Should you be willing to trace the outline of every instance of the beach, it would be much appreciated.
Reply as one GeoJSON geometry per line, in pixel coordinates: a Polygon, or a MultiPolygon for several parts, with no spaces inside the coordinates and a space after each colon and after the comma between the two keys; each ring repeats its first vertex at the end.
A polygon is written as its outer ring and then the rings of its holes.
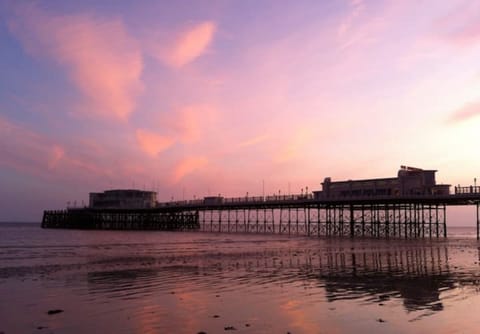
{"type": "Polygon", "coordinates": [[[221,234],[198,232],[44,230],[37,224],[3,223],[0,227],[0,333],[17,333],[221,333],[231,331],[237,333],[424,333],[432,330],[438,333],[473,333],[480,325],[476,312],[480,305],[480,250],[472,228],[449,228],[449,238],[408,240],[400,239],[367,239],[298,237],[262,234],[221,234]]]}

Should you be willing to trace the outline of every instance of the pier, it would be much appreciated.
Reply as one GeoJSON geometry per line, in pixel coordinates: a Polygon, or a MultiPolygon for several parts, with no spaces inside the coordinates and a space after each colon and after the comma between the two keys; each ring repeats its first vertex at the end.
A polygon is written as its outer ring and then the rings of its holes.
{"type": "Polygon", "coordinates": [[[462,192],[449,195],[421,195],[405,197],[394,197],[388,196],[367,198],[329,199],[315,199],[312,195],[230,198],[219,198],[215,201],[197,200],[160,203],[155,208],[133,209],[109,209],[75,208],[57,211],[45,211],[42,222],[44,228],[174,230],[196,230],[210,232],[235,233],[265,233],[312,236],[337,236],[386,238],[390,237],[401,238],[438,238],[447,236],[446,211],[448,206],[468,205],[476,208],[477,237],[479,233],[480,192],[462,192]]]}
{"type": "Polygon", "coordinates": [[[103,193],[91,193],[89,207],[44,212],[42,223],[43,228],[108,229],[133,230],[184,230],[227,233],[262,233],[324,237],[345,237],[406,238],[410,239],[447,237],[447,206],[474,206],[476,214],[477,240],[480,236],[480,186],[454,187],[454,193],[450,193],[450,185],[435,184],[435,170],[430,170],[401,166],[397,177],[376,179],[339,181],[334,182],[329,178],[325,178],[321,190],[303,194],[225,198],[221,196],[211,196],[196,200],[156,202],[156,193],[137,190],[110,190],[103,193]]]}

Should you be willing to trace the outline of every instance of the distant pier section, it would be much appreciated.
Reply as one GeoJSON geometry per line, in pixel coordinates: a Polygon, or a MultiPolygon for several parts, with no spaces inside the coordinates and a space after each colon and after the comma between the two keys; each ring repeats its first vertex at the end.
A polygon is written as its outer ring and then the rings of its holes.
{"type": "Polygon", "coordinates": [[[89,193],[89,206],[85,208],[67,208],[66,210],[52,211],[45,211],[42,220],[42,227],[47,228],[101,229],[136,230],[165,230],[169,231],[184,230],[199,230],[199,225],[198,212],[189,210],[165,210],[161,209],[156,200],[156,193],[151,191],[145,191],[130,189],[124,190],[110,190],[100,193],[89,193]]]}
{"type": "Polygon", "coordinates": [[[110,190],[100,193],[90,193],[88,207],[44,212],[42,223],[43,228],[174,230],[195,230],[212,232],[239,233],[269,233],[312,236],[337,236],[391,238],[438,238],[447,236],[446,211],[447,206],[468,205],[476,207],[477,239],[480,232],[479,210],[480,206],[480,187],[476,185],[470,186],[455,186],[452,194],[449,184],[436,184],[435,171],[405,166],[401,166],[396,177],[355,180],[332,181],[328,176],[321,184],[321,189],[292,195],[250,196],[231,198],[212,196],[191,200],[163,202],[157,202],[155,192],[130,189],[122,190],[110,190]]]}

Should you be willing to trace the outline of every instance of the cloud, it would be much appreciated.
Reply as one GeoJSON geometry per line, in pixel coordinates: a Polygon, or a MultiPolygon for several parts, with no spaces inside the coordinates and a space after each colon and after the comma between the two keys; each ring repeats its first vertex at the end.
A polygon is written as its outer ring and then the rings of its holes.
{"type": "Polygon", "coordinates": [[[210,128],[216,117],[216,111],[212,106],[198,104],[200,105],[190,105],[180,108],[173,113],[173,119],[170,123],[172,128],[177,132],[179,139],[186,143],[192,143],[198,141],[204,133],[206,129],[210,128]]]}
{"type": "Polygon", "coordinates": [[[147,130],[139,129],[136,132],[136,138],[139,145],[142,150],[146,153],[152,156],[156,156],[160,153],[167,149],[174,144],[175,140],[172,138],[166,137],[147,130]]]}
{"type": "Polygon", "coordinates": [[[54,169],[59,163],[61,159],[65,156],[65,152],[64,148],[59,145],[54,145],[51,151],[50,159],[48,162],[48,169],[54,169]]]}
{"type": "Polygon", "coordinates": [[[468,45],[475,44],[480,42],[480,18],[469,23],[461,30],[456,32],[451,35],[451,40],[461,45],[468,45]]]}
{"type": "Polygon", "coordinates": [[[173,173],[172,181],[175,183],[179,182],[183,178],[187,175],[205,166],[208,162],[207,158],[201,156],[199,157],[188,157],[184,159],[175,166],[173,173]]]}
{"type": "Polygon", "coordinates": [[[0,166],[4,166],[15,169],[27,174],[43,177],[67,178],[73,175],[76,177],[80,176],[105,175],[109,173],[89,161],[96,160],[91,157],[83,160],[67,155],[67,151],[64,146],[48,136],[35,132],[21,125],[15,124],[4,118],[0,118],[0,155],[0,166]]]}
{"type": "Polygon", "coordinates": [[[267,140],[270,136],[267,134],[262,134],[264,135],[259,135],[252,138],[246,140],[242,142],[238,145],[241,149],[242,148],[253,146],[263,142],[267,140]]]}
{"type": "Polygon", "coordinates": [[[480,101],[476,102],[474,102],[468,103],[459,109],[453,112],[449,120],[450,123],[455,123],[468,120],[477,116],[480,116],[480,101]]]}
{"type": "Polygon", "coordinates": [[[28,130],[5,119],[0,117],[0,165],[11,167],[16,169],[33,171],[44,170],[54,167],[56,155],[52,147],[56,147],[53,142],[32,131],[28,130]]]}
{"type": "Polygon", "coordinates": [[[167,180],[167,171],[163,170],[164,166],[159,165],[145,164],[134,150],[128,147],[123,147],[120,153],[113,148],[100,147],[97,143],[93,146],[87,142],[73,138],[67,141],[60,141],[47,134],[44,134],[0,116],[0,171],[4,168],[8,170],[13,170],[23,176],[32,176],[36,179],[46,181],[50,184],[56,183],[63,184],[69,184],[79,187],[90,185],[92,190],[114,185],[131,187],[131,181],[139,180],[143,182],[156,173],[160,173],[157,179],[167,180]]]}
{"type": "Polygon", "coordinates": [[[308,125],[304,125],[299,127],[295,129],[290,129],[291,132],[289,136],[285,138],[285,141],[277,152],[274,160],[278,163],[283,163],[299,159],[307,154],[306,150],[307,146],[311,145],[314,135],[314,131],[313,126],[308,125]]]}
{"type": "Polygon", "coordinates": [[[349,4],[349,12],[347,16],[343,18],[337,30],[337,35],[340,37],[347,35],[351,30],[355,22],[358,18],[364,12],[365,6],[362,0],[352,0],[349,4]]]}
{"type": "Polygon", "coordinates": [[[129,35],[122,21],[118,19],[107,19],[85,14],[65,15],[55,15],[31,5],[25,5],[16,7],[15,15],[8,24],[10,30],[22,43],[29,53],[36,55],[47,56],[66,67],[71,80],[88,100],[87,107],[82,108],[84,113],[122,120],[126,120],[135,108],[135,100],[143,88],[140,78],[143,66],[141,51],[135,39],[129,35]]]}
{"type": "Polygon", "coordinates": [[[212,106],[197,104],[199,105],[189,105],[179,108],[173,110],[169,113],[161,116],[159,120],[159,126],[172,133],[172,137],[174,137],[178,140],[184,143],[194,143],[201,139],[207,129],[211,128],[217,116],[216,110],[212,106]]]}
{"type": "Polygon", "coordinates": [[[480,42],[480,4],[474,1],[470,2],[462,2],[459,6],[454,7],[449,13],[438,20],[435,25],[436,30],[440,32],[445,40],[459,46],[469,46],[480,42]]]}
{"type": "Polygon", "coordinates": [[[192,62],[206,52],[214,37],[216,30],[216,24],[210,20],[196,25],[185,31],[179,34],[177,38],[167,47],[157,45],[153,47],[158,58],[174,68],[180,68],[192,62]]]}

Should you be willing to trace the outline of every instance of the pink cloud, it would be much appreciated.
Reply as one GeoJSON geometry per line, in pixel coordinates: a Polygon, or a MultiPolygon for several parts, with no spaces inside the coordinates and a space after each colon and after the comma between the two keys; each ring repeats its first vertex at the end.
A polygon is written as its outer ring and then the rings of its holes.
{"type": "Polygon", "coordinates": [[[2,144],[0,147],[0,165],[31,171],[44,170],[54,166],[56,157],[58,157],[52,147],[61,147],[32,131],[26,129],[0,117],[0,141],[2,144]]]}
{"type": "Polygon", "coordinates": [[[195,171],[204,167],[208,162],[207,158],[202,156],[198,157],[188,157],[184,159],[175,166],[172,179],[174,183],[178,182],[187,175],[195,171]]]}
{"type": "Polygon", "coordinates": [[[139,129],[136,132],[136,138],[139,145],[142,150],[146,153],[152,156],[156,156],[163,151],[167,149],[174,144],[175,140],[171,138],[163,136],[153,132],[147,130],[139,129]]]}
{"type": "Polygon", "coordinates": [[[59,145],[54,145],[52,149],[51,150],[50,160],[48,162],[48,169],[54,169],[59,163],[61,159],[65,156],[65,152],[64,148],[59,145]]]}
{"type": "Polygon", "coordinates": [[[349,6],[349,11],[348,15],[344,18],[342,20],[337,30],[338,37],[342,37],[348,33],[349,33],[355,21],[364,12],[365,6],[362,0],[351,0],[349,6]]]}
{"type": "Polygon", "coordinates": [[[451,36],[452,40],[462,45],[469,45],[480,42],[480,18],[472,22],[471,22],[462,29],[456,32],[451,36]]]}
{"type": "Polygon", "coordinates": [[[263,134],[250,138],[242,142],[237,146],[241,148],[242,148],[254,146],[266,141],[267,140],[270,138],[270,135],[266,134],[263,134]]]}
{"type": "Polygon", "coordinates": [[[441,33],[446,40],[457,45],[463,46],[467,46],[478,43],[480,42],[480,4],[474,1],[470,2],[467,1],[454,8],[446,15],[438,20],[437,20],[435,28],[441,33]]]}
{"type": "Polygon", "coordinates": [[[135,39],[130,36],[121,20],[115,19],[103,19],[90,15],[83,14],[71,15],[55,15],[33,6],[17,6],[16,15],[9,23],[9,28],[14,35],[20,39],[26,49],[34,55],[48,56],[66,68],[72,81],[88,100],[87,106],[81,109],[86,113],[111,118],[126,120],[135,107],[135,99],[142,90],[141,75],[143,64],[141,53],[135,39]]]}
{"type": "Polygon", "coordinates": [[[274,159],[277,163],[283,163],[294,160],[297,160],[306,154],[307,149],[306,148],[311,145],[314,137],[314,129],[313,125],[304,125],[292,130],[291,128],[289,136],[285,138],[280,147],[276,152],[274,159]]]}
{"type": "Polygon", "coordinates": [[[196,142],[200,139],[207,128],[209,128],[216,117],[216,113],[215,109],[207,105],[190,105],[178,109],[174,114],[174,117],[172,126],[177,132],[183,142],[190,143],[196,142]]]}
{"type": "Polygon", "coordinates": [[[160,126],[170,133],[178,140],[188,144],[196,142],[202,138],[207,129],[211,128],[217,117],[217,111],[212,106],[197,104],[199,105],[190,105],[175,109],[171,112],[165,115],[162,115],[159,121],[159,126],[160,126]]]}
{"type": "Polygon", "coordinates": [[[452,113],[451,117],[449,119],[450,122],[455,123],[468,120],[474,117],[480,116],[480,102],[473,102],[465,105],[459,109],[452,113]]]}
{"type": "Polygon", "coordinates": [[[214,37],[216,30],[216,23],[209,21],[207,21],[196,25],[180,33],[171,45],[166,47],[162,46],[154,46],[153,48],[158,58],[174,68],[180,68],[193,61],[206,52],[214,37]]]}
{"type": "Polygon", "coordinates": [[[77,173],[79,172],[97,174],[106,174],[96,166],[87,162],[82,162],[67,155],[64,147],[48,136],[38,133],[4,119],[0,117],[0,142],[4,143],[0,148],[0,165],[16,169],[28,174],[43,177],[60,177],[65,176],[69,173],[77,173]]]}
{"type": "Polygon", "coordinates": [[[116,167],[115,174],[111,168],[111,162],[102,161],[105,155],[99,155],[95,152],[91,152],[88,146],[61,144],[56,140],[48,135],[36,132],[24,126],[12,122],[4,118],[0,117],[0,158],[0,167],[5,167],[13,169],[27,175],[31,175],[39,178],[66,182],[82,180],[96,180],[115,177],[122,177],[117,174],[123,174],[124,164],[120,164],[116,167]]]}

